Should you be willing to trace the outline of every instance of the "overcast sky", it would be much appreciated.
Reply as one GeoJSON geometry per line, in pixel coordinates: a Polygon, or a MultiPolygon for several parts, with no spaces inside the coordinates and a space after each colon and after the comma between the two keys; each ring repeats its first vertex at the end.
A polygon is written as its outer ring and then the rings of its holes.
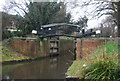
{"type": "MultiPolygon", "coordinates": [[[[79,7],[77,7],[73,9],[69,8],[67,9],[72,12],[73,18],[75,20],[77,20],[80,16],[84,16],[85,15],[84,11],[86,10],[89,11],[89,9],[87,8],[83,8],[83,9],[79,7]]],[[[93,28],[98,26],[98,23],[100,23],[102,19],[103,18],[99,19],[95,19],[89,20],[87,24],[88,24],[88,28],[93,28]]],[[[1,11],[4,4],[5,6],[5,0],[0,0],[0,9],[1,11]]],[[[17,14],[13,12],[12,12],[12,14],[17,14]]],[[[7,2],[11,0],[6,0],[7,2]]],[[[22,0],[18,0],[16,1],[20,1],[22,0]]],[[[7,4],[6,3],[6,5],[7,5],[7,4]]]]}
{"type": "Polygon", "coordinates": [[[0,0],[0,11],[1,11],[4,4],[5,4],[5,0],[0,0]]]}

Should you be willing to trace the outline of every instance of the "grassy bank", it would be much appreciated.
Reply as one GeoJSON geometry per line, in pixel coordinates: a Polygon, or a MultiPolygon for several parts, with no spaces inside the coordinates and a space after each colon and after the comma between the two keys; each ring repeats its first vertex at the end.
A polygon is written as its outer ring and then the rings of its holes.
{"type": "Polygon", "coordinates": [[[14,50],[14,48],[13,50],[9,44],[9,40],[5,40],[4,42],[3,40],[4,44],[2,45],[0,45],[0,54],[2,57],[2,59],[0,59],[0,62],[7,61],[18,60],[29,59],[30,57],[22,55],[22,54],[17,51],[14,50]]]}
{"type": "Polygon", "coordinates": [[[96,79],[94,80],[103,79],[115,79],[117,81],[118,79],[120,80],[119,76],[117,75],[120,75],[120,71],[118,63],[118,44],[114,42],[110,41],[108,42],[104,45],[98,48],[95,53],[89,55],[85,57],[82,58],[84,59],[74,61],[70,68],[68,70],[66,74],[70,76],[77,76],[84,79],[96,79]]]}
{"type": "Polygon", "coordinates": [[[1,48],[0,52],[1,50],[0,55],[2,56],[2,60],[0,60],[2,62],[3,61],[7,61],[18,60],[29,59],[29,57],[27,56],[25,56],[16,51],[11,48],[7,46],[0,46],[0,50],[1,48]]]}

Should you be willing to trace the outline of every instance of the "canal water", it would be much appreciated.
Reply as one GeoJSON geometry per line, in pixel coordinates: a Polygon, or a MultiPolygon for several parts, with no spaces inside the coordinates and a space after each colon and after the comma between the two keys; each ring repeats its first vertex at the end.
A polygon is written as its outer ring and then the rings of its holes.
{"type": "Polygon", "coordinates": [[[4,79],[65,79],[65,74],[69,66],[72,64],[74,57],[73,53],[72,53],[68,51],[67,51],[63,53],[61,53],[57,56],[53,57],[48,57],[43,59],[39,59],[39,60],[26,63],[15,64],[9,65],[3,65],[2,68],[2,74],[3,72],[2,77],[4,79]]]}

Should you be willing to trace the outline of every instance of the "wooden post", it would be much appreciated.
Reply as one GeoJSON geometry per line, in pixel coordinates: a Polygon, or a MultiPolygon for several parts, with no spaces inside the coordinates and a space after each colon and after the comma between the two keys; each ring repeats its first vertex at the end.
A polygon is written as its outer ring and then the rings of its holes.
{"type": "Polygon", "coordinates": [[[80,48],[80,58],[84,57],[83,56],[82,52],[83,46],[83,39],[81,39],[81,41],[80,45],[81,43],[80,48]]]}
{"type": "Polygon", "coordinates": [[[82,29],[82,35],[85,34],[85,29],[82,29]]]}
{"type": "Polygon", "coordinates": [[[73,45],[74,44],[73,46],[74,50],[74,60],[76,60],[76,47],[77,41],[75,37],[73,45]]]}

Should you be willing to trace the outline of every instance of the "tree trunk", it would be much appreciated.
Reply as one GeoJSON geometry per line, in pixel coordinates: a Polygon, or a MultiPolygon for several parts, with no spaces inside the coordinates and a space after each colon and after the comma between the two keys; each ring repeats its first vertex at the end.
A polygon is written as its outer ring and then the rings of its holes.
{"type": "Polygon", "coordinates": [[[120,37],[120,0],[117,5],[118,13],[118,37],[120,37]]]}

